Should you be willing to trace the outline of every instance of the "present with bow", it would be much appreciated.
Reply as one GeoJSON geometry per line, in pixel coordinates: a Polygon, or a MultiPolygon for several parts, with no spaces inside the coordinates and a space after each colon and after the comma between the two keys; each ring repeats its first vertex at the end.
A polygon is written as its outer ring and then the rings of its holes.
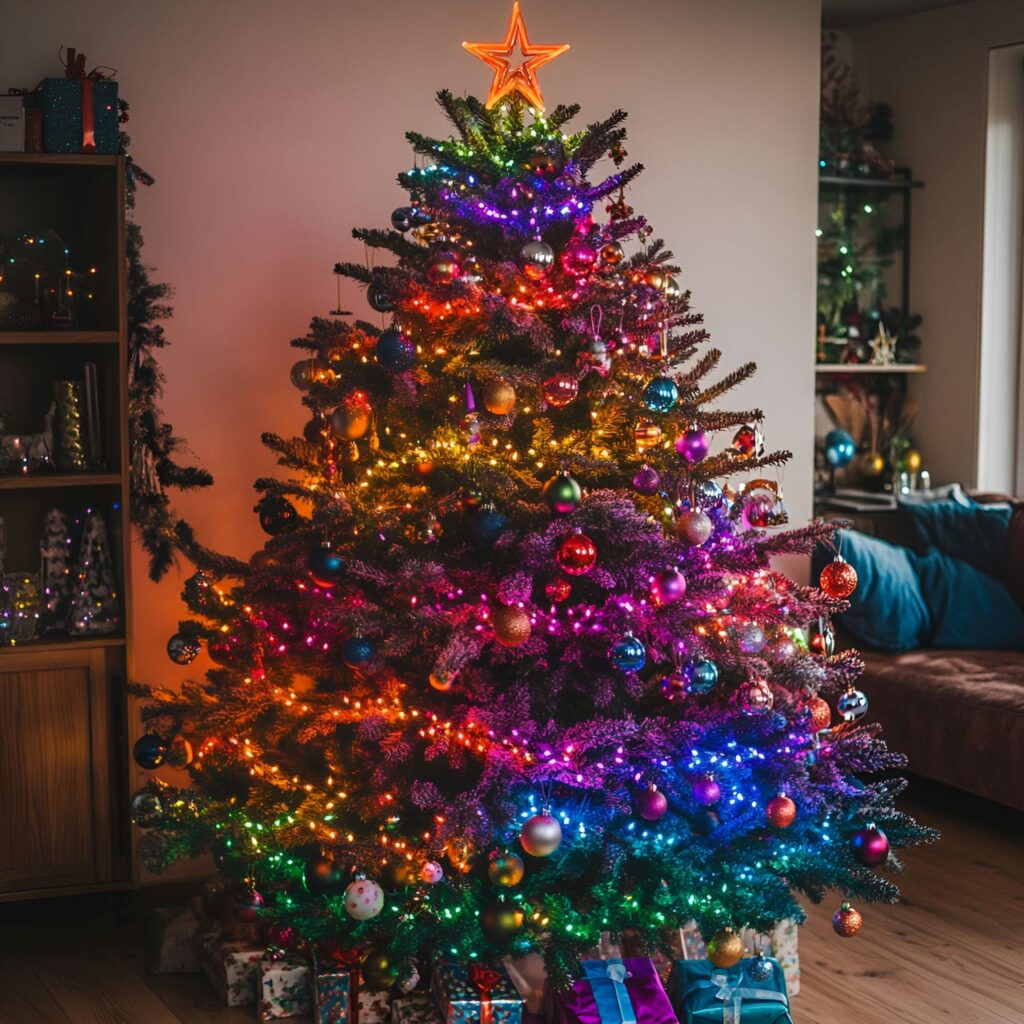
{"type": "Polygon", "coordinates": [[[551,992],[547,1015],[557,1024],[675,1024],[676,1017],[651,958],[638,957],[581,961],[582,977],[566,992],[551,992]]]}
{"type": "Polygon", "coordinates": [[[676,961],[670,980],[670,994],[679,1019],[687,1024],[792,1024],[784,973],[777,962],[769,958],[745,958],[729,969],[717,968],[708,960],[676,961]]]}
{"type": "Polygon", "coordinates": [[[207,931],[198,933],[196,937],[197,954],[200,967],[212,986],[227,1006],[251,1005],[257,1003],[258,989],[258,966],[265,949],[253,940],[227,938],[220,926],[207,931]]]}
{"type": "Polygon", "coordinates": [[[360,947],[346,949],[327,942],[314,949],[313,960],[312,995],[313,1017],[316,1024],[387,1024],[390,1014],[390,992],[368,989],[363,983],[361,966],[367,955],[367,949],[360,947]]]}
{"type": "Polygon", "coordinates": [[[259,995],[258,1014],[260,1021],[303,1016],[309,1013],[311,1008],[311,974],[309,965],[305,958],[292,955],[278,949],[267,949],[259,964],[259,995]]]}
{"type": "Polygon", "coordinates": [[[44,79],[39,88],[43,127],[43,150],[48,153],[91,153],[112,155],[119,153],[119,128],[118,83],[112,79],[116,72],[113,68],[97,67],[87,71],[86,58],[72,47],[61,51],[65,77],[44,79]]]}
{"type": "Polygon", "coordinates": [[[441,1016],[432,998],[427,993],[413,993],[393,1000],[391,1010],[391,1024],[441,1024],[441,1016]]]}
{"type": "Polygon", "coordinates": [[[523,1001],[502,965],[461,964],[440,960],[434,964],[431,981],[432,994],[446,1024],[522,1024],[523,1001]]]}

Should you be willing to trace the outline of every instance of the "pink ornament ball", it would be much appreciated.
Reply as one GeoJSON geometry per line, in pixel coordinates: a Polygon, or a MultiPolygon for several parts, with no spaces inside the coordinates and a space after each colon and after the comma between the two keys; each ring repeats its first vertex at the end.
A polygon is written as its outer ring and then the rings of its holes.
{"type": "Polygon", "coordinates": [[[697,803],[707,807],[713,806],[719,802],[721,798],[721,789],[718,783],[714,779],[708,778],[703,778],[694,783],[693,790],[693,794],[694,798],[697,803]]]}
{"type": "Polygon", "coordinates": [[[856,832],[851,839],[851,846],[854,858],[862,865],[868,867],[877,867],[884,863],[888,858],[890,846],[887,836],[883,831],[872,824],[856,832]]]}
{"type": "Polygon", "coordinates": [[[565,245],[560,254],[559,259],[562,268],[571,275],[578,277],[583,276],[590,272],[597,260],[599,254],[583,237],[573,236],[565,245]]]}
{"type": "Polygon", "coordinates": [[[657,574],[653,579],[651,585],[651,598],[655,605],[663,606],[677,602],[685,596],[686,590],[686,581],[684,576],[677,568],[671,568],[657,574]]]}
{"type": "Polygon", "coordinates": [[[704,431],[697,428],[690,428],[683,433],[676,442],[676,450],[682,462],[690,466],[696,465],[706,457],[709,449],[709,441],[704,431]]]}
{"type": "Polygon", "coordinates": [[[632,482],[634,490],[638,493],[645,496],[651,496],[657,493],[661,483],[660,476],[655,468],[645,465],[634,475],[632,482]]]}
{"type": "Polygon", "coordinates": [[[419,873],[420,879],[423,883],[431,885],[439,883],[444,878],[444,872],[442,867],[437,861],[427,861],[421,868],[419,873]]]}
{"type": "Polygon", "coordinates": [[[668,811],[668,801],[664,794],[655,787],[651,786],[638,795],[635,804],[635,808],[637,815],[647,821],[653,822],[658,820],[668,811]]]}

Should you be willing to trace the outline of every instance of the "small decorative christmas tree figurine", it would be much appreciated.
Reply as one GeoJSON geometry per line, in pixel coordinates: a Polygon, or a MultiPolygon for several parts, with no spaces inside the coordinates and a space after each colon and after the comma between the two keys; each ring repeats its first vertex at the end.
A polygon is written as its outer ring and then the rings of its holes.
{"type": "Polygon", "coordinates": [[[68,625],[68,632],[79,635],[104,635],[118,632],[122,627],[121,612],[105,522],[98,513],[90,512],[87,516],[76,566],[68,625]]]}
{"type": "MultiPolygon", "coordinates": [[[[193,744],[195,792],[182,799],[155,783],[140,794],[153,864],[213,844],[217,861],[250,903],[254,883],[265,914],[304,938],[369,949],[399,967],[426,953],[478,963],[539,949],[558,983],[605,931],[635,930],[652,946],[671,928],[696,919],[707,938],[803,916],[794,890],[819,900],[829,887],[860,898],[894,900],[897,888],[861,855],[868,825],[894,849],[931,836],[892,806],[896,784],[861,777],[903,764],[860,719],[866,709],[856,653],[807,648],[806,630],[845,606],[843,600],[772,571],[773,555],[809,551],[834,531],[823,522],[782,533],[766,529],[779,498],[762,478],[788,454],[764,450],[759,409],[715,409],[721,397],[755,372],[752,363],[723,375],[669,252],[624,197],[641,166],[625,167],[623,112],[570,134],[575,107],[530,108],[517,87],[491,105],[439,93],[455,137],[407,136],[423,162],[398,176],[410,200],[391,214],[391,229],[357,230],[354,236],[396,258],[392,266],[339,263],[337,273],[361,281],[385,325],[315,318],[291,374],[310,416],[302,437],[265,436],[290,478],[259,481],[261,522],[272,538],[248,564],[205,553],[184,594],[196,618],[181,625],[170,653],[185,662],[189,640],[203,638],[216,667],[181,693],[149,688],[148,724],[165,741],[182,735],[193,744]]],[[[531,60],[524,29],[498,47],[531,60]]]]}
{"type": "Polygon", "coordinates": [[[72,581],[69,525],[67,517],[56,508],[47,513],[43,538],[40,543],[43,600],[40,627],[43,632],[63,631],[67,624],[72,581]]]}

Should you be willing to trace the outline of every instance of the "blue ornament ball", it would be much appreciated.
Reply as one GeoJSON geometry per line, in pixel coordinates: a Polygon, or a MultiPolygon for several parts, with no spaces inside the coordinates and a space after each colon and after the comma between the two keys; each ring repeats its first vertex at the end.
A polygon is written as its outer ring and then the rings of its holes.
{"type": "Polygon", "coordinates": [[[391,222],[394,229],[401,232],[405,232],[411,229],[415,223],[415,212],[413,208],[409,207],[401,207],[395,209],[391,215],[391,222]]]}
{"type": "Polygon", "coordinates": [[[717,683],[719,675],[717,665],[709,659],[698,659],[688,663],[684,669],[684,675],[686,682],[686,691],[691,694],[700,695],[710,692],[717,683]]]}
{"type": "Polygon", "coordinates": [[[495,542],[504,530],[507,524],[506,517],[491,506],[480,508],[472,519],[471,529],[474,539],[483,544],[490,544],[495,542]]]}
{"type": "Polygon", "coordinates": [[[165,763],[169,746],[163,738],[155,733],[146,733],[137,740],[133,748],[133,758],[142,769],[153,770],[165,763]]]}
{"type": "Polygon", "coordinates": [[[610,660],[617,669],[624,672],[639,672],[646,665],[646,649],[643,643],[631,634],[627,635],[613,645],[609,653],[610,660]]]}
{"type": "Polygon", "coordinates": [[[695,486],[695,499],[698,506],[705,510],[717,508],[724,502],[724,496],[721,486],[714,480],[706,479],[698,482],[695,486]]]}
{"type": "Polygon", "coordinates": [[[864,716],[868,709],[868,698],[863,692],[855,688],[851,687],[839,697],[836,706],[839,713],[845,721],[852,722],[864,716]]]}
{"type": "Polygon", "coordinates": [[[415,363],[416,359],[415,346],[411,340],[395,328],[389,328],[380,335],[376,345],[376,353],[378,362],[388,370],[399,372],[410,369],[415,363]]]}
{"type": "Polygon", "coordinates": [[[656,377],[647,384],[642,395],[642,402],[649,411],[660,413],[667,413],[676,405],[679,396],[678,389],[674,381],[667,377],[656,377]]]}
{"type": "Polygon", "coordinates": [[[367,638],[357,636],[346,639],[341,646],[341,658],[345,665],[354,669],[362,667],[371,661],[375,653],[375,646],[371,640],[367,638]]]}
{"type": "Polygon", "coordinates": [[[835,429],[826,434],[824,450],[826,460],[830,467],[842,468],[851,462],[856,452],[856,445],[851,435],[846,431],[839,429],[835,429]]]}
{"type": "Polygon", "coordinates": [[[315,583],[326,589],[333,587],[342,579],[346,566],[344,559],[328,545],[320,545],[312,551],[309,558],[308,569],[309,574],[315,583]]]}

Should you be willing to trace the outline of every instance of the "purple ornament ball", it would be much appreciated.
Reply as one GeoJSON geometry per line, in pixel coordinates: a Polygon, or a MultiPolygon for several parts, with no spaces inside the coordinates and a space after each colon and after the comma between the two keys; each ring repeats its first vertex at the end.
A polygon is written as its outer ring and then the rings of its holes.
{"type": "Polygon", "coordinates": [[[690,428],[683,433],[676,442],[676,450],[682,462],[690,466],[695,465],[705,458],[709,449],[709,444],[707,436],[704,431],[697,428],[690,428]]]}
{"type": "Polygon", "coordinates": [[[645,464],[634,476],[632,481],[634,489],[637,493],[647,496],[651,496],[657,493],[661,483],[659,473],[653,468],[645,464]]]}
{"type": "Polygon", "coordinates": [[[890,845],[886,835],[882,830],[873,825],[869,825],[854,834],[851,840],[852,851],[855,859],[862,865],[868,867],[877,867],[884,863],[888,857],[890,845]]]}
{"type": "Polygon", "coordinates": [[[721,789],[718,783],[714,780],[710,778],[705,778],[697,781],[693,787],[693,795],[696,802],[704,806],[709,807],[718,803],[721,797],[721,789]]]}
{"type": "Polygon", "coordinates": [[[598,255],[596,250],[583,237],[572,237],[566,244],[559,257],[562,268],[571,275],[578,277],[587,274],[593,267],[597,260],[598,255]]]}
{"type": "Polygon", "coordinates": [[[652,786],[637,796],[635,804],[636,813],[645,820],[653,822],[658,820],[668,811],[668,801],[663,793],[652,786]]]}
{"type": "Polygon", "coordinates": [[[662,606],[677,602],[685,596],[686,590],[686,581],[682,573],[676,567],[659,573],[653,578],[651,586],[651,598],[656,605],[662,606]]]}

